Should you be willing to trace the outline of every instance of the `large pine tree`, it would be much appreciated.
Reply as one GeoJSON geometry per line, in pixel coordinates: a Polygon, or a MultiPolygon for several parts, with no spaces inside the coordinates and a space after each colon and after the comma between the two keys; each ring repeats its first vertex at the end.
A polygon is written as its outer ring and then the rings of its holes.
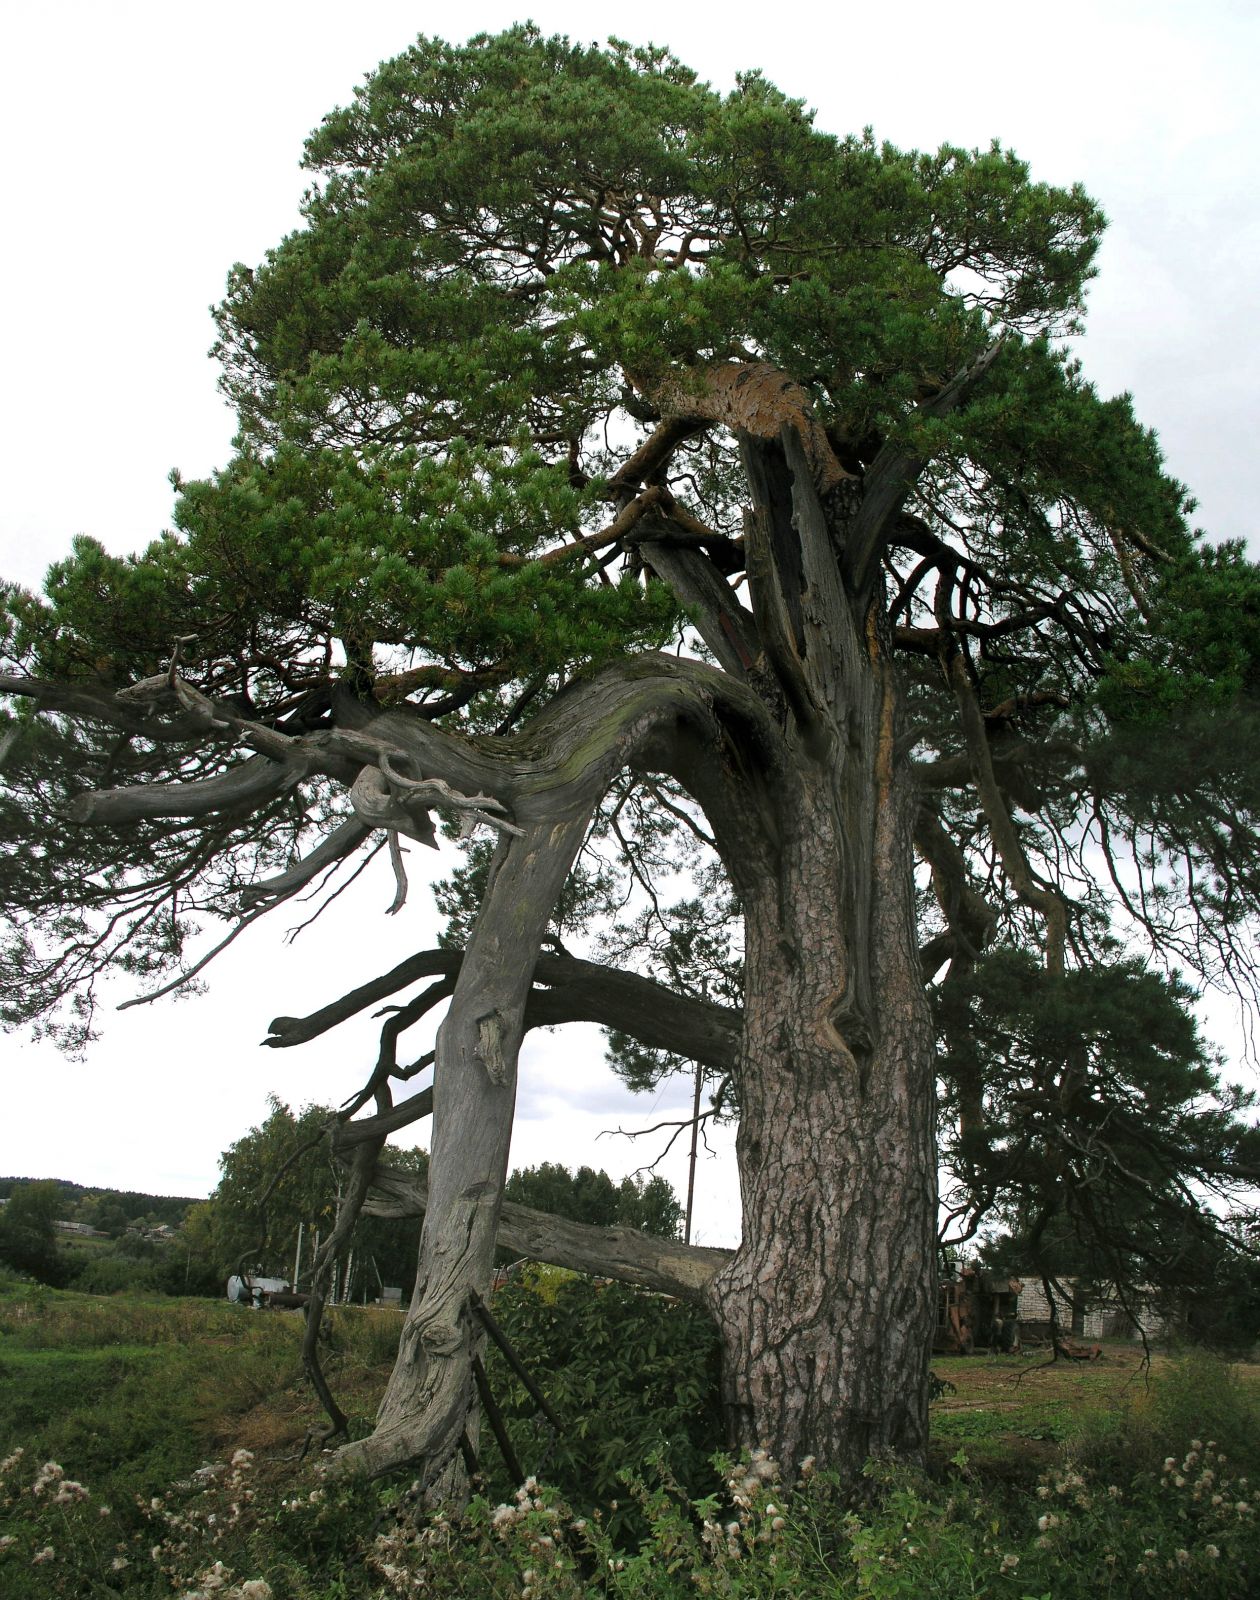
{"type": "Polygon", "coordinates": [[[239,453],[211,480],[183,485],[175,532],[125,561],[82,539],[39,597],[8,593],[4,895],[16,928],[4,951],[8,1020],[29,1021],[68,999],[70,1032],[88,1026],[96,977],[115,966],[144,981],[187,971],[186,938],[203,914],[256,917],[371,849],[390,849],[403,882],[399,837],[433,843],[435,811],[475,834],[445,947],[417,954],[309,1018],[277,1018],[269,1042],[290,1046],[390,995],[421,985],[386,1022],[378,1064],[339,1134],[348,1207],[420,1203],[377,1162],[385,1134],[434,1111],[418,1288],[374,1435],[340,1452],[346,1471],[417,1462],[433,1478],[456,1451],[471,1408],[472,1294],[485,1288],[499,1228],[538,1251],[702,1298],[721,1326],[731,1438],[855,1470],[872,1450],[923,1451],[937,1228],[937,1034],[964,1218],[984,1215],[1036,1159],[1034,1209],[1084,1183],[1141,1184],[1197,1215],[1192,1178],[1228,1188],[1247,1176],[1245,1137],[1192,1032],[1166,1021],[1181,991],[1135,962],[1139,950],[1247,990],[1255,974],[1245,933],[1257,901],[1255,720],[1260,584],[1238,549],[1205,546],[1188,529],[1189,502],[1124,399],[1100,399],[1068,355],[1103,221],[1085,194],[1040,185],[1003,149],[916,154],[818,132],[802,108],[753,73],[720,97],[664,52],[582,48],[522,28],[455,48],[426,39],[379,71],[310,138],[305,222],[255,269],[235,268],[219,318],[224,383],[240,414],[239,453]],[[501,1201],[523,1029],[577,1018],[605,1023],[631,1073],[699,1059],[738,1115],[743,1237],[734,1256],[539,1219],[501,1201]],[[613,904],[621,870],[647,895],[639,974],[570,955],[561,927],[613,904]],[[699,903],[680,922],[650,896],[649,860],[683,839],[712,854],[708,899],[741,919],[735,955],[699,903]],[[445,1002],[431,1089],[394,1105],[402,1031],[445,1002]],[[1197,1097],[1204,1114],[1191,1162],[1162,1116],[1197,1097]],[[1140,1046],[1128,1035],[1149,1006],[1161,1019],[1140,1046]],[[691,981],[705,961],[720,969],[712,994],[691,981]]]}

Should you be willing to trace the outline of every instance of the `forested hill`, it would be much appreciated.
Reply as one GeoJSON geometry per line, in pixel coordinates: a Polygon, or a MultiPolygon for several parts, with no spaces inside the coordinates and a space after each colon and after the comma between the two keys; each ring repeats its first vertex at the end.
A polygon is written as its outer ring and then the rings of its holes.
{"type": "Polygon", "coordinates": [[[0,1200],[7,1200],[17,1185],[37,1181],[53,1181],[61,1191],[64,1204],[62,1219],[84,1221],[108,1231],[108,1221],[118,1219],[127,1222],[142,1218],[152,1223],[166,1223],[173,1226],[182,1223],[190,1206],[198,1203],[198,1197],[159,1196],[133,1191],[121,1191],[98,1186],[87,1186],[59,1178],[45,1180],[17,1177],[0,1177],[0,1200]],[[98,1222],[86,1212],[99,1212],[104,1220],[98,1222]]]}

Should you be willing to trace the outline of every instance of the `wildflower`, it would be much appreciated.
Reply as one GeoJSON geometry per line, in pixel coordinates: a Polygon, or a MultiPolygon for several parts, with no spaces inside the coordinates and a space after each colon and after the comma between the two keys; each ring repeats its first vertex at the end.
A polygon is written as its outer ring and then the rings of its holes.
{"type": "Polygon", "coordinates": [[[1038,1518],[1037,1525],[1040,1532],[1044,1534],[1051,1529],[1060,1525],[1060,1518],[1054,1514],[1048,1513],[1038,1518]]]}
{"type": "Polygon", "coordinates": [[[1185,1486],[1186,1480],[1184,1476],[1180,1474],[1174,1476],[1173,1482],[1177,1488],[1181,1488],[1185,1486]]]}
{"type": "Polygon", "coordinates": [[[1218,1559],[1220,1555],[1220,1549],[1214,1544],[1207,1544],[1204,1548],[1204,1552],[1209,1559],[1214,1560],[1218,1559]]]}
{"type": "Polygon", "coordinates": [[[1203,1445],[1201,1441],[1197,1439],[1192,1439],[1190,1449],[1194,1452],[1201,1452],[1203,1448],[1203,1445]]]}
{"type": "Polygon", "coordinates": [[[807,1455],[800,1463],[799,1470],[802,1478],[808,1478],[814,1473],[816,1464],[816,1458],[812,1455],[807,1455]]]}
{"type": "Polygon", "coordinates": [[[780,1532],[786,1526],[785,1519],[780,1515],[776,1515],[771,1520],[771,1529],[775,1532],[780,1532]]]}
{"type": "Polygon", "coordinates": [[[240,1587],[241,1600],[272,1600],[272,1590],[269,1584],[262,1578],[246,1580],[240,1587]]]}
{"type": "Polygon", "coordinates": [[[1223,1504],[1223,1495],[1216,1493],[1211,1496],[1210,1504],[1216,1508],[1223,1504]]]}
{"type": "Polygon", "coordinates": [[[7,1549],[16,1542],[16,1536],[11,1535],[0,1536],[0,1553],[7,1549]]]}
{"type": "Polygon", "coordinates": [[[53,1501],[54,1504],[63,1505],[70,1504],[90,1497],[89,1492],[82,1484],[74,1480],[63,1479],[59,1485],[58,1489],[53,1501]]]}
{"type": "Polygon", "coordinates": [[[42,1564],[55,1559],[55,1553],[54,1549],[51,1545],[47,1545],[36,1551],[32,1558],[32,1564],[42,1564]]]}
{"type": "Polygon", "coordinates": [[[111,1570],[115,1571],[119,1571],[123,1570],[129,1566],[129,1561],[125,1556],[118,1555],[113,1558],[111,1562],[111,1570]]]}
{"type": "Polygon", "coordinates": [[[515,1509],[505,1504],[500,1504],[491,1515],[491,1525],[497,1529],[515,1521],[517,1514],[515,1509]]]}
{"type": "Polygon", "coordinates": [[[0,1474],[6,1473],[19,1463],[25,1453],[23,1447],[18,1447],[0,1463],[0,1474]]]}
{"type": "Polygon", "coordinates": [[[1170,1473],[1174,1470],[1176,1463],[1174,1458],[1170,1456],[1165,1458],[1162,1470],[1166,1473],[1170,1473]]]}
{"type": "Polygon", "coordinates": [[[41,1466],[32,1486],[33,1492],[38,1495],[42,1493],[50,1484],[61,1480],[64,1476],[64,1469],[57,1463],[53,1461],[47,1461],[41,1466]]]}
{"type": "Polygon", "coordinates": [[[1119,1485],[1108,1485],[1107,1491],[1108,1497],[1112,1499],[1118,1499],[1122,1497],[1122,1491],[1119,1485]]]}
{"type": "Polygon", "coordinates": [[[1043,1499],[1049,1499],[1052,1492],[1048,1484],[1041,1484],[1037,1490],[1037,1497],[1043,1499]]]}
{"type": "Polygon", "coordinates": [[[1188,1550],[1184,1549],[1178,1549],[1175,1553],[1175,1558],[1178,1564],[1184,1566],[1189,1564],[1190,1560],[1190,1556],[1188,1550]]]}
{"type": "Polygon", "coordinates": [[[244,1448],[239,1448],[234,1453],[231,1459],[231,1466],[238,1469],[249,1467],[254,1458],[252,1452],[244,1448]]]}
{"type": "Polygon", "coordinates": [[[1008,1553],[1003,1556],[1000,1568],[1000,1572],[1013,1572],[1019,1565],[1020,1558],[1017,1554],[1008,1553]]]}
{"type": "Polygon", "coordinates": [[[1145,1548],[1142,1553],[1145,1558],[1155,1558],[1157,1555],[1157,1551],[1153,1548],[1145,1548]]]}

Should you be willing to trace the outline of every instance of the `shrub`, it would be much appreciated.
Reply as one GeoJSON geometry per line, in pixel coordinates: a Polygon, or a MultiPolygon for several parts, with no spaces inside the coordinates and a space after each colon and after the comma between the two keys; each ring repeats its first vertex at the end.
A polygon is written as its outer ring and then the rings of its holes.
{"type": "MultiPolygon", "coordinates": [[[[617,1285],[572,1276],[559,1282],[549,1279],[542,1295],[527,1283],[511,1283],[494,1297],[493,1313],[565,1425],[555,1439],[525,1389],[493,1345],[488,1346],[487,1369],[491,1387],[505,1413],[511,1439],[525,1470],[541,1474],[583,1512],[604,1504],[614,1532],[636,1516],[622,1491],[623,1474],[643,1472],[649,1459],[665,1450],[672,1471],[691,1495],[701,1495],[716,1487],[711,1457],[722,1441],[718,1383],[719,1344],[712,1322],[698,1307],[617,1285]]],[[[483,1439],[491,1491],[502,1497],[519,1486],[510,1482],[483,1427],[483,1439]]]]}
{"type": "Polygon", "coordinates": [[[1184,1453],[1187,1441],[1193,1437],[1212,1438],[1239,1470],[1260,1476],[1260,1406],[1249,1394],[1230,1364],[1204,1350],[1189,1350],[1146,1386],[1136,1389],[1119,1410],[1087,1414],[1073,1446],[1073,1455],[1101,1475],[1128,1482],[1138,1472],[1156,1473],[1167,1457],[1184,1453]]]}

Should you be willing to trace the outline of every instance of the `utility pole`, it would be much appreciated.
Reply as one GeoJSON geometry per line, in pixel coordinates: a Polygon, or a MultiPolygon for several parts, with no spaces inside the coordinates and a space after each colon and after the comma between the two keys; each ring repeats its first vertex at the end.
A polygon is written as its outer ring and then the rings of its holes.
{"type": "MultiPolygon", "coordinates": [[[[701,1100],[703,1081],[703,1068],[698,1060],[695,1065],[695,1073],[688,1184],[685,1217],[685,1243],[691,1244],[695,1180],[701,1100]]],[[[707,1001],[707,979],[702,982],[702,996],[707,1001]]]]}
{"type": "Polygon", "coordinates": [[[687,1195],[685,1221],[685,1243],[691,1244],[695,1178],[700,1114],[700,1105],[703,1081],[703,1068],[698,1061],[695,1068],[695,1078],[687,1195]]]}

